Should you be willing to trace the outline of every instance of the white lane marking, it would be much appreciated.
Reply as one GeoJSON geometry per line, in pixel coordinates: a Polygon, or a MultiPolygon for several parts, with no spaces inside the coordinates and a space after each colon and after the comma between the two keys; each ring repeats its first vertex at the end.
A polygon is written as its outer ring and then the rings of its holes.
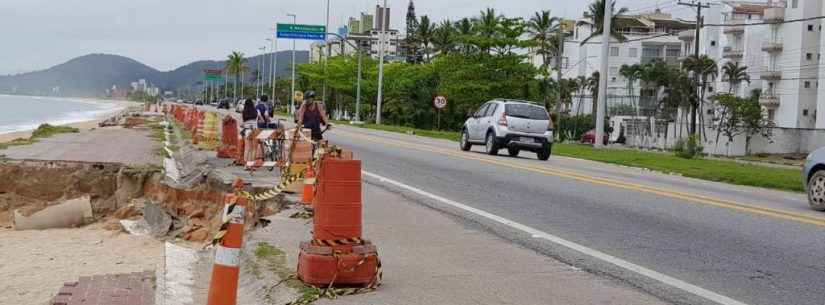
{"type": "Polygon", "coordinates": [[[382,176],[362,170],[363,174],[385,183],[393,185],[432,199],[448,205],[474,214],[524,232],[535,238],[543,239],[617,266],[624,269],[647,277],[722,305],[748,305],[723,295],[641,266],[632,263],[596,250],[519,223],[455,201],[448,199],[382,176]]]}

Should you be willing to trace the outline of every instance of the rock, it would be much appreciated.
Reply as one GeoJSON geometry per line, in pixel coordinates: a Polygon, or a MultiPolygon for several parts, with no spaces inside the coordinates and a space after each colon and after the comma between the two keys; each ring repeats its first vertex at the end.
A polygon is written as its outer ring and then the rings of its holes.
{"type": "Polygon", "coordinates": [[[198,208],[191,211],[187,214],[187,217],[192,218],[201,218],[205,216],[205,212],[203,208],[198,208]]]}
{"type": "Polygon", "coordinates": [[[144,219],[149,227],[150,235],[157,237],[164,236],[168,233],[172,225],[172,219],[170,215],[165,212],[162,208],[155,204],[147,202],[143,210],[144,219]]]}
{"type": "Polygon", "coordinates": [[[142,236],[147,236],[151,234],[149,225],[144,218],[136,220],[120,220],[121,225],[125,231],[133,235],[142,236]]]}
{"type": "Polygon", "coordinates": [[[120,223],[120,219],[112,218],[111,218],[104,223],[102,227],[104,230],[113,231],[118,231],[122,229],[122,227],[120,223]]]}
{"type": "Polygon", "coordinates": [[[113,213],[112,217],[118,220],[129,219],[130,219],[136,216],[140,216],[141,212],[137,210],[135,206],[133,205],[129,205],[123,207],[119,209],[113,213]]]}
{"type": "Polygon", "coordinates": [[[191,241],[206,241],[209,236],[209,231],[205,228],[201,228],[188,233],[184,236],[184,240],[191,241]]]}

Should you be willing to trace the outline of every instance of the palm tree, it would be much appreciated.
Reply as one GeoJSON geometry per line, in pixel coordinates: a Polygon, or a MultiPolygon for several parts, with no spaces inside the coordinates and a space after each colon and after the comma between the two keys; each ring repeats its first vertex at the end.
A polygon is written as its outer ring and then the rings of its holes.
{"type": "Polygon", "coordinates": [[[247,70],[246,61],[244,54],[236,51],[235,51],[228,55],[228,59],[226,64],[226,68],[231,75],[232,73],[235,77],[233,92],[233,101],[237,103],[237,85],[239,81],[241,73],[247,70]]]}
{"type": "Polygon", "coordinates": [[[425,60],[429,60],[429,54],[431,50],[429,46],[432,42],[435,31],[436,26],[430,19],[427,15],[422,15],[416,35],[418,41],[422,44],[423,52],[425,56],[425,60]]]}
{"type": "MultiPolygon", "coordinates": [[[[527,31],[530,35],[531,44],[535,49],[535,53],[542,57],[542,71],[548,79],[550,75],[551,66],[549,62],[551,56],[556,55],[560,55],[561,51],[556,44],[551,42],[557,39],[552,38],[553,34],[557,29],[559,20],[555,17],[551,17],[550,10],[544,10],[535,13],[527,23],[527,31]]],[[[547,94],[549,90],[545,90],[544,99],[545,107],[549,106],[547,94]]],[[[544,83],[549,84],[549,82],[544,83]]]]}
{"type": "Polygon", "coordinates": [[[437,50],[439,54],[447,54],[451,53],[455,50],[456,42],[456,30],[454,27],[452,22],[448,20],[443,20],[440,24],[435,30],[433,34],[432,41],[435,50],[437,50]]]}
{"type": "Polygon", "coordinates": [[[493,39],[498,35],[503,16],[496,13],[495,9],[491,8],[487,8],[485,11],[481,11],[480,16],[474,20],[475,24],[476,34],[486,40],[481,43],[480,47],[485,53],[489,52],[493,44],[493,39]]]}
{"type": "Polygon", "coordinates": [[[691,114],[691,135],[696,135],[697,113],[700,109],[704,101],[705,97],[706,87],[708,80],[716,79],[718,75],[718,67],[715,61],[707,55],[701,55],[700,57],[692,56],[688,57],[683,63],[683,67],[686,71],[693,72],[700,85],[701,91],[697,102],[693,102],[691,114]]]}
{"type": "Polygon", "coordinates": [[[587,86],[590,90],[592,101],[592,113],[594,126],[596,126],[596,117],[598,101],[599,94],[600,72],[596,70],[587,80],[587,86]]]}
{"type": "MultiPolygon", "coordinates": [[[[631,104],[634,105],[635,112],[635,116],[638,117],[639,115],[639,105],[634,100],[635,93],[634,85],[637,80],[641,78],[643,71],[643,67],[638,64],[632,65],[622,65],[619,70],[619,74],[624,77],[627,81],[627,93],[631,100],[631,104]]],[[[638,140],[638,124],[635,124],[636,120],[634,119],[633,128],[634,126],[634,132],[638,140]]]]}
{"type": "MultiPolygon", "coordinates": [[[[591,39],[595,37],[603,34],[604,30],[605,0],[596,0],[589,5],[588,10],[584,14],[585,19],[588,19],[587,23],[591,24],[594,28],[591,34],[581,42],[582,45],[586,43],[591,39]]],[[[620,27],[617,22],[618,17],[624,14],[629,10],[624,6],[617,11],[615,9],[615,1],[611,0],[611,5],[612,13],[610,35],[620,42],[624,42],[627,38],[619,31],[620,27]]]]}
{"type": "Polygon", "coordinates": [[[460,42],[459,48],[463,54],[469,54],[472,50],[472,45],[467,42],[468,38],[475,34],[475,29],[473,21],[468,18],[463,18],[455,24],[456,33],[460,42]]]}
{"type": "Polygon", "coordinates": [[[729,83],[729,93],[733,93],[735,87],[738,91],[738,86],[741,82],[745,81],[750,83],[750,78],[747,72],[748,66],[743,66],[736,62],[728,61],[722,68],[722,74],[725,81],[729,83]]]}

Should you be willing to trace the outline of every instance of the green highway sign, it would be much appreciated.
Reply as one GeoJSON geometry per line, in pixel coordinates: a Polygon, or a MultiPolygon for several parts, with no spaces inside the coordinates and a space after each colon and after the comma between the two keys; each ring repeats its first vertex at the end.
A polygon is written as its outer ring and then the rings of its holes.
{"type": "Polygon", "coordinates": [[[287,24],[279,24],[277,26],[277,37],[280,38],[294,39],[311,40],[326,40],[326,27],[322,25],[287,24]]]}
{"type": "Polygon", "coordinates": [[[224,81],[223,72],[222,70],[212,69],[205,69],[204,72],[205,73],[204,80],[207,81],[215,81],[222,82],[224,81]]]}
{"type": "Polygon", "coordinates": [[[213,81],[222,82],[224,81],[224,77],[220,75],[206,75],[204,79],[206,81],[213,81]]]}

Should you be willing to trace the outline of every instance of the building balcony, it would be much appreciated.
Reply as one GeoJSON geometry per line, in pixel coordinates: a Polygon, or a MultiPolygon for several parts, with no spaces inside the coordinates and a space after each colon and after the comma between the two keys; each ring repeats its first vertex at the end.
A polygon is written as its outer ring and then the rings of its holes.
{"type": "Polygon", "coordinates": [[[695,37],[695,30],[687,30],[683,31],[680,31],[678,34],[678,38],[683,41],[693,41],[695,37]]]}
{"type": "Polygon", "coordinates": [[[760,105],[767,108],[776,108],[780,105],[780,101],[778,96],[771,94],[767,94],[760,97],[759,102],[760,105]]]}
{"type": "Polygon", "coordinates": [[[743,56],[743,50],[741,49],[736,48],[732,47],[724,47],[723,50],[722,55],[724,58],[733,59],[741,59],[743,56]]]}
{"type": "Polygon", "coordinates": [[[724,27],[723,32],[725,34],[733,34],[735,35],[744,33],[745,29],[745,28],[742,24],[746,23],[746,20],[740,19],[732,19],[725,22],[726,26],[724,27]]]}
{"type": "Polygon", "coordinates": [[[784,22],[785,18],[785,7],[772,7],[764,10],[764,14],[763,21],[769,23],[779,23],[784,22]]]}
{"type": "Polygon", "coordinates": [[[783,79],[782,78],[782,71],[781,71],[777,69],[770,69],[770,68],[761,73],[761,79],[766,80],[774,81],[783,79]]]}
{"type": "Polygon", "coordinates": [[[770,53],[778,53],[783,51],[784,45],[782,41],[764,41],[762,44],[762,51],[770,53]]]}

